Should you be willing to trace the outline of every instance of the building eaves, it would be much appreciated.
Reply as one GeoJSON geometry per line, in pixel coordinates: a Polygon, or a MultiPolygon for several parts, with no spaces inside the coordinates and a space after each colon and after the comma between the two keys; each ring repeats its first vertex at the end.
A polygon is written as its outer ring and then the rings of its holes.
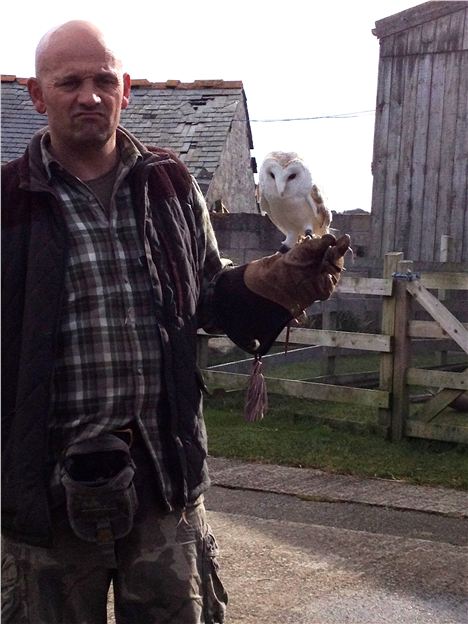
{"type": "Polygon", "coordinates": [[[464,9],[468,8],[468,1],[459,1],[455,0],[437,1],[432,0],[410,8],[398,13],[382,19],[375,22],[375,27],[371,32],[380,39],[400,32],[464,9]]]}

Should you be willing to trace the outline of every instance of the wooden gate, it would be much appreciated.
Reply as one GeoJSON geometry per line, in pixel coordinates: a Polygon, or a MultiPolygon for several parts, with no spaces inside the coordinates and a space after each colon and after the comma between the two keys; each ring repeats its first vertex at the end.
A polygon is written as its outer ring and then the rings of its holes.
{"type": "MultiPolygon", "coordinates": [[[[392,439],[400,439],[404,436],[429,438],[468,443],[468,412],[467,416],[467,426],[449,426],[435,420],[445,408],[468,392],[468,368],[460,372],[437,370],[428,370],[411,367],[411,340],[419,338],[452,339],[468,355],[468,327],[460,322],[429,289],[436,289],[443,298],[446,290],[468,290],[468,273],[424,273],[420,275],[413,273],[413,262],[403,260],[403,254],[388,254],[388,261],[392,267],[385,270],[397,269],[392,272],[394,280],[394,295],[389,303],[383,323],[393,327],[394,342],[389,364],[392,399],[390,409],[390,426],[392,439]],[[416,414],[409,418],[410,408],[409,396],[411,386],[424,386],[436,389],[433,397],[422,406],[416,414]],[[432,317],[433,321],[421,321],[413,320],[412,313],[415,301],[432,317]]],[[[381,375],[386,372],[381,366],[381,375]]]]}
{"type": "MultiPolygon", "coordinates": [[[[383,278],[343,277],[337,289],[337,296],[344,294],[375,296],[382,297],[381,333],[377,334],[321,329],[290,328],[289,344],[318,345],[331,349],[341,348],[380,353],[379,388],[365,388],[339,384],[339,376],[335,376],[337,383],[322,383],[311,381],[298,381],[266,377],[268,391],[288,396],[374,407],[378,409],[378,421],[387,431],[390,438],[396,440],[406,436],[468,443],[468,412],[466,425],[447,425],[435,420],[446,407],[468,390],[468,369],[461,372],[415,368],[411,366],[411,341],[419,339],[452,340],[468,355],[468,324],[462,323],[429,291],[435,289],[441,293],[446,290],[468,290],[468,272],[429,272],[418,275],[413,272],[413,262],[404,260],[402,252],[385,254],[383,278]],[[410,417],[410,391],[412,386],[422,386],[435,389],[434,396],[410,417]],[[432,321],[412,320],[415,300],[432,316],[432,321]]],[[[211,370],[206,367],[206,360],[202,354],[200,362],[208,386],[231,390],[245,388],[249,375],[211,370]]],[[[200,353],[205,352],[209,336],[203,333],[200,337],[201,344],[200,353]]],[[[276,339],[280,343],[286,341],[286,330],[276,339]]]]}

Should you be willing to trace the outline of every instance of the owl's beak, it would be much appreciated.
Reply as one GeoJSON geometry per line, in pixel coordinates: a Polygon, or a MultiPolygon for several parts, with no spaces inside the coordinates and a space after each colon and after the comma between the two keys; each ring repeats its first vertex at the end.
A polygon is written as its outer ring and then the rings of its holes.
{"type": "Polygon", "coordinates": [[[277,181],[277,186],[278,194],[281,196],[279,197],[283,197],[285,191],[285,187],[286,185],[284,181],[280,181],[278,183],[277,181]]]}

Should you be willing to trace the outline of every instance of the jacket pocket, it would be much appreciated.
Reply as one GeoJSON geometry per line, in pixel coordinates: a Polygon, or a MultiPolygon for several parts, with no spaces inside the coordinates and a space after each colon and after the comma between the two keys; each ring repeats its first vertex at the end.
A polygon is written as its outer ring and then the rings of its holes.
{"type": "Polygon", "coordinates": [[[203,540],[203,562],[202,560],[203,572],[204,608],[204,624],[223,624],[225,621],[226,611],[226,607],[228,600],[228,596],[219,576],[219,564],[217,558],[219,554],[219,549],[215,538],[209,526],[203,540]]]}
{"type": "Polygon", "coordinates": [[[1,609],[1,620],[3,624],[27,624],[28,620],[27,611],[27,606],[25,593],[24,578],[15,558],[12,554],[3,552],[2,556],[1,569],[1,592],[2,596],[1,609]]]}

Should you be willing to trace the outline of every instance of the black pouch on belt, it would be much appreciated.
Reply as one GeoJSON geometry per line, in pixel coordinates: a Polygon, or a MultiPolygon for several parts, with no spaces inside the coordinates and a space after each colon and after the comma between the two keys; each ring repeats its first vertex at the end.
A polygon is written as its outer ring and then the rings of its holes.
{"type": "Polygon", "coordinates": [[[122,538],[131,531],[138,502],[133,480],[135,469],[135,465],[131,457],[129,447],[124,441],[112,434],[104,434],[94,439],[71,445],[66,451],[63,459],[61,471],[61,480],[65,490],[68,519],[73,530],[80,539],[99,544],[110,568],[116,566],[114,543],[116,539],[122,538]]]}

